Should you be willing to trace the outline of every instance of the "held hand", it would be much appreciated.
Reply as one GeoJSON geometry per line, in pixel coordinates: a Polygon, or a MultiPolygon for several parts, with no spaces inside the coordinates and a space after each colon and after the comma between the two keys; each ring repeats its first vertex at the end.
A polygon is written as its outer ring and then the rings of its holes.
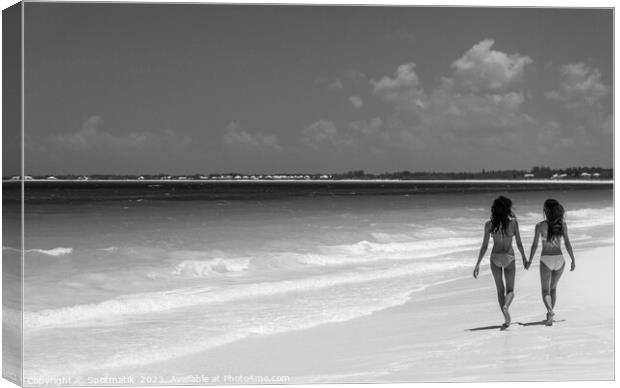
{"type": "Polygon", "coordinates": [[[574,271],[576,267],[576,265],[574,261],[573,262],[572,260],[571,265],[570,271],[574,271]]]}
{"type": "Polygon", "coordinates": [[[476,280],[479,273],[479,267],[477,264],[474,269],[473,274],[474,278],[476,278],[476,280]]]}
{"type": "Polygon", "coordinates": [[[524,259],[523,262],[524,269],[527,270],[529,269],[529,262],[528,264],[527,260],[524,259]]]}

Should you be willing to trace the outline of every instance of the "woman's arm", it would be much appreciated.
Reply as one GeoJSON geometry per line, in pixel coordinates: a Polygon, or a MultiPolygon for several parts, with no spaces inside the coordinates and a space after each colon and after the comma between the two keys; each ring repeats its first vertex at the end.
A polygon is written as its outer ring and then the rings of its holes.
{"type": "Polygon", "coordinates": [[[567,225],[564,221],[563,226],[563,235],[564,241],[567,251],[569,254],[571,258],[571,269],[569,270],[573,271],[575,269],[576,265],[573,251],[572,246],[569,239],[567,228],[567,225]]]}
{"type": "Polygon", "coordinates": [[[519,228],[517,220],[514,220],[515,232],[515,238],[517,246],[518,249],[521,254],[524,268],[528,269],[527,261],[520,235],[519,228]]]}
{"type": "Polygon", "coordinates": [[[535,230],[535,234],[533,242],[531,248],[530,253],[530,257],[527,266],[528,269],[530,267],[535,253],[536,252],[539,238],[539,233],[540,223],[536,225],[535,230]]]}
{"type": "Polygon", "coordinates": [[[479,266],[481,261],[485,254],[488,247],[489,238],[490,232],[490,223],[488,220],[485,224],[484,229],[483,241],[480,249],[479,256],[474,269],[473,274],[474,278],[477,278],[479,271],[479,266]]]}

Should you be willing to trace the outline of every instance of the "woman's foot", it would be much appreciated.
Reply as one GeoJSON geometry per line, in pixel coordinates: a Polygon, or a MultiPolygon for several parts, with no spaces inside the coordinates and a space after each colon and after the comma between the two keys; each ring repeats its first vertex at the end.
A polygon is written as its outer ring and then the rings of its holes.
{"type": "Polygon", "coordinates": [[[552,326],[553,324],[553,318],[555,314],[552,311],[547,313],[547,318],[545,322],[545,325],[548,326],[552,326]]]}
{"type": "Polygon", "coordinates": [[[504,316],[505,320],[505,322],[502,326],[506,328],[510,326],[511,322],[511,317],[509,313],[508,306],[507,307],[506,305],[502,307],[502,312],[504,316]]]}

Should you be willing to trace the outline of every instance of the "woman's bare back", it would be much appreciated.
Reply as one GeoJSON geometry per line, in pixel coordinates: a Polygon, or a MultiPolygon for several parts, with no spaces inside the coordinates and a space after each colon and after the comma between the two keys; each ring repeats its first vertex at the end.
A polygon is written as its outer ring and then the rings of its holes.
{"type": "Polygon", "coordinates": [[[541,255],[562,255],[561,242],[561,236],[553,239],[547,242],[548,229],[548,225],[547,221],[543,221],[538,224],[538,233],[540,233],[542,245],[542,250],[541,255]]]}
{"type": "Polygon", "coordinates": [[[514,255],[514,250],[512,246],[512,241],[515,234],[515,226],[514,221],[511,220],[508,225],[505,233],[502,233],[502,231],[498,231],[494,233],[491,230],[490,235],[492,236],[494,244],[491,253],[508,254],[514,255]]]}

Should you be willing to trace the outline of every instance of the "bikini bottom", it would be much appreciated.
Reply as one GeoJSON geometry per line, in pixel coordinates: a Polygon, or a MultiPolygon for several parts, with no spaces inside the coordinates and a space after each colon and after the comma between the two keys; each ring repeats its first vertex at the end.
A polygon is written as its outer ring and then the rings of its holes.
{"type": "Polygon", "coordinates": [[[565,261],[562,254],[558,254],[560,255],[547,255],[541,256],[540,261],[548,268],[552,271],[555,271],[560,269],[564,266],[565,262],[565,261]]]}
{"type": "Polygon", "coordinates": [[[492,253],[490,258],[493,263],[497,266],[503,268],[505,268],[511,264],[515,259],[514,255],[509,254],[505,253],[492,253]]]}

